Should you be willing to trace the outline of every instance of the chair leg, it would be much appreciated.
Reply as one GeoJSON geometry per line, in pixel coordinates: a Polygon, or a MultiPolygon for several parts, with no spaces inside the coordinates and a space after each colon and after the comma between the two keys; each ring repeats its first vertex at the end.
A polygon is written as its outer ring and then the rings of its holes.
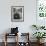
{"type": "Polygon", "coordinates": [[[5,41],[5,46],[7,46],[7,34],[5,34],[5,40],[4,43],[5,41]]]}
{"type": "Polygon", "coordinates": [[[6,41],[4,42],[5,46],[7,46],[7,42],[6,41]]]}

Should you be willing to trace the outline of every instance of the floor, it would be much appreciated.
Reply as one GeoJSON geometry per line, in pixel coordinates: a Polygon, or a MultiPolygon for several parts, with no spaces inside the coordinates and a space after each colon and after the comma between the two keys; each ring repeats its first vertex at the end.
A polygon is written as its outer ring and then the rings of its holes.
{"type": "MultiPolygon", "coordinates": [[[[15,46],[15,43],[10,42],[10,44],[9,42],[7,46],[15,46]]],[[[29,46],[37,46],[37,43],[31,42],[33,43],[29,43],[32,45],[29,46]]],[[[2,44],[0,41],[0,46],[4,46],[4,45],[3,41],[2,44]]],[[[46,46],[46,44],[45,42],[44,45],[41,46],[46,46]]],[[[24,46],[26,45],[22,45],[20,46],[24,46]]]]}

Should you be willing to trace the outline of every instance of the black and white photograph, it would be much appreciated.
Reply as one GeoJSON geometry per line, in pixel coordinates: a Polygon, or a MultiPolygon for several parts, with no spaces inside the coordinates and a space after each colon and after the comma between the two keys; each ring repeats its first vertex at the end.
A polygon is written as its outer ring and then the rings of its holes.
{"type": "Polygon", "coordinates": [[[11,21],[14,22],[23,22],[24,20],[24,6],[12,6],[11,9],[11,21]]]}

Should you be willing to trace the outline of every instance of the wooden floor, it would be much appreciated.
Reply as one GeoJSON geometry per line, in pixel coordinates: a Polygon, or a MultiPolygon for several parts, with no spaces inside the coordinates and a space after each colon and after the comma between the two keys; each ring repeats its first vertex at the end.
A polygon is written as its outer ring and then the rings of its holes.
{"type": "MultiPolygon", "coordinates": [[[[15,41],[14,43],[10,42],[10,44],[9,42],[7,46],[15,46],[15,41]]],[[[37,43],[32,42],[31,44],[30,42],[30,46],[37,46],[37,43]]],[[[4,45],[3,41],[2,44],[0,41],[0,46],[4,46],[4,45]]],[[[46,46],[46,44],[45,42],[44,45],[41,46],[46,46]]],[[[25,45],[24,44],[24,46],[25,46],[25,45]]]]}

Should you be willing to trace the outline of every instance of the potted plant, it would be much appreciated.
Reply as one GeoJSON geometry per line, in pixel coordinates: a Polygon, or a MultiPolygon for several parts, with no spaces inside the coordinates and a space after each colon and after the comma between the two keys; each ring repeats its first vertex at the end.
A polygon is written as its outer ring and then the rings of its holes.
{"type": "Polygon", "coordinates": [[[46,38],[43,36],[46,36],[45,34],[46,34],[45,32],[35,32],[33,35],[36,37],[38,42],[40,43],[40,41],[42,38],[46,38]]]}

